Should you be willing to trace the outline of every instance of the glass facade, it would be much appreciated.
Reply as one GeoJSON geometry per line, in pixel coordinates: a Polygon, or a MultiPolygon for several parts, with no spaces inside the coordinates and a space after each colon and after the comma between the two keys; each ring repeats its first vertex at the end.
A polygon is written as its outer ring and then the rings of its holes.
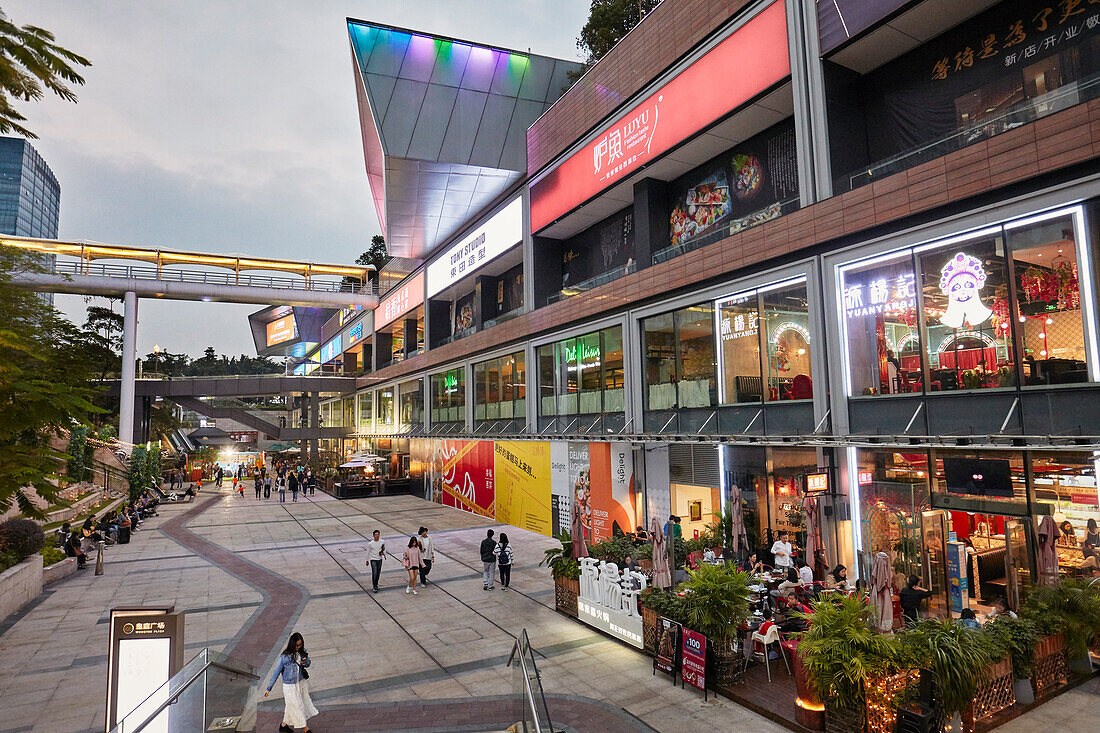
{"type": "Polygon", "coordinates": [[[0,233],[22,236],[55,239],[58,234],[60,187],[55,176],[32,145],[19,138],[0,137],[0,233]]]}
{"type": "Polygon", "coordinates": [[[435,374],[430,377],[431,400],[431,420],[432,424],[463,422],[465,418],[465,394],[466,388],[465,367],[460,367],[441,373],[435,374]]]}
{"type": "Polygon", "coordinates": [[[621,327],[614,326],[538,347],[537,351],[539,367],[539,415],[545,417],[620,413],[625,409],[623,344],[621,327]]]}
{"type": "Polygon", "coordinates": [[[526,411],[526,368],[524,352],[520,351],[509,355],[492,359],[475,364],[473,368],[475,390],[475,420],[525,419],[526,411]]]}
{"type": "Polygon", "coordinates": [[[1085,253],[1078,210],[1070,210],[1045,217],[998,226],[843,268],[841,290],[848,356],[849,394],[863,396],[1015,387],[1021,370],[1022,386],[1089,382],[1078,260],[1085,253]]]}
{"type": "Polygon", "coordinates": [[[418,379],[403,383],[399,387],[400,423],[402,427],[423,426],[423,403],[422,380],[418,379]]]}

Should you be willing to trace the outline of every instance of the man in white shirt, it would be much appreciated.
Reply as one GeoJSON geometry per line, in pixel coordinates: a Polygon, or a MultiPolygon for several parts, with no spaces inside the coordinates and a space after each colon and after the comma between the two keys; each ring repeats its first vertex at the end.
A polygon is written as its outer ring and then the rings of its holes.
{"type": "Polygon", "coordinates": [[[421,526],[418,531],[418,538],[422,548],[422,566],[420,570],[420,578],[425,587],[428,583],[428,575],[432,567],[434,559],[434,543],[428,534],[428,528],[421,526]]]}
{"type": "Polygon", "coordinates": [[[372,540],[367,543],[367,559],[372,575],[372,580],[373,592],[377,593],[379,589],[378,585],[382,566],[382,561],[386,554],[384,542],[380,538],[380,530],[374,530],[372,540]]]}
{"type": "Polygon", "coordinates": [[[774,558],[774,564],[776,568],[781,568],[785,569],[793,567],[793,549],[788,540],[788,532],[782,531],[779,535],[779,539],[775,542],[771,548],[771,552],[774,558]]]}
{"type": "Polygon", "coordinates": [[[812,569],[806,564],[804,562],[798,570],[800,578],[803,584],[811,587],[814,581],[812,569]]]}

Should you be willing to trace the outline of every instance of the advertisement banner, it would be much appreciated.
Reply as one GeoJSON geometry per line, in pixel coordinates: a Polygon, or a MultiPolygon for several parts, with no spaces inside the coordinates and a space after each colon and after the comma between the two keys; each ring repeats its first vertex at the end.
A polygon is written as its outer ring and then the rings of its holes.
{"type": "Polygon", "coordinates": [[[572,519],[572,495],[569,480],[569,444],[561,441],[550,442],[550,479],[552,522],[552,532],[555,537],[563,530],[570,531],[572,519]]]}
{"type": "Polygon", "coordinates": [[[674,679],[679,669],[679,655],[681,643],[680,637],[682,628],[679,623],[664,617],[658,617],[658,625],[656,651],[653,663],[654,669],[670,674],[674,679]]]}
{"type": "Polygon", "coordinates": [[[587,451],[589,462],[586,505],[591,531],[591,543],[612,538],[616,524],[624,534],[629,534],[634,528],[633,522],[635,515],[633,503],[633,456],[629,443],[589,443],[587,451]]]}
{"type": "Polygon", "coordinates": [[[495,491],[496,517],[498,521],[550,536],[552,527],[550,499],[550,443],[531,441],[497,441],[494,448],[496,487],[495,491]]]}
{"type": "Polygon", "coordinates": [[[495,518],[494,450],[492,441],[481,441],[443,440],[439,456],[440,466],[439,477],[442,504],[490,518],[495,518]]]}
{"type": "Polygon", "coordinates": [[[701,690],[706,690],[705,668],[706,648],[706,637],[694,631],[687,629],[683,629],[682,638],[681,680],[701,690]]]}
{"type": "MultiPolygon", "coordinates": [[[[592,518],[591,477],[589,451],[589,444],[585,442],[569,442],[568,447],[568,484],[571,494],[571,512],[574,505],[581,514],[581,522],[584,534],[585,544],[590,545],[595,541],[593,537],[592,518]]],[[[572,515],[567,526],[572,526],[572,515]]]]}
{"type": "Polygon", "coordinates": [[[966,570],[967,564],[966,547],[964,543],[952,540],[947,543],[947,549],[946,553],[949,597],[951,611],[957,613],[969,607],[969,598],[968,579],[966,570]]]}
{"type": "Polygon", "coordinates": [[[531,187],[531,230],[536,232],[608,187],[624,178],[781,80],[790,73],[785,2],[779,0],[763,10],[694,63],[616,119],[610,127],[531,187]]]}

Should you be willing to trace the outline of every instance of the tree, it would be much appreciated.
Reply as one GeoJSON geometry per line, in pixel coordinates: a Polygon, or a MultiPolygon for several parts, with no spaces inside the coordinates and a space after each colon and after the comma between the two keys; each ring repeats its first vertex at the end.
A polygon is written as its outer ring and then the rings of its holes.
{"type": "Polygon", "coordinates": [[[9,247],[0,247],[0,415],[0,513],[16,505],[27,517],[39,517],[43,514],[32,502],[26,491],[28,486],[50,503],[56,501],[58,488],[51,479],[69,456],[51,447],[50,438],[65,434],[76,425],[88,423],[96,408],[91,401],[96,392],[89,383],[91,362],[86,335],[33,292],[14,286],[11,279],[19,274],[44,271],[36,258],[28,252],[9,247]]]}
{"type": "Polygon", "coordinates": [[[587,70],[604,56],[651,11],[659,4],[660,0],[591,0],[590,15],[577,40],[577,46],[585,54],[585,62],[580,70],[568,74],[571,83],[577,81],[587,70]]]}
{"type": "Polygon", "coordinates": [[[57,44],[53,33],[33,25],[17,26],[0,9],[0,133],[16,133],[32,139],[38,136],[22,125],[27,118],[13,108],[11,98],[27,101],[41,100],[45,88],[67,101],[75,102],[77,98],[67,84],[84,85],[84,80],[74,67],[87,67],[91,65],[87,59],[57,44]]]}
{"type": "Polygon", "coordinates": [[[121,365],[122,336],[124,329],[124,316],[115,312],[109,308],[98,306],[88,306],[84,325],[85,337],[90,351],[94,352],[95,362],[101,365],[99,379],[105,379],[109,371],[120,371],[121,365]]]}
{"type": "MultiPolygon", "coordinates": [[[[370,248],[364,252],[355,260],[356,264],[365,266],[373,265],[377,274],[392,258],[388,254],[383,235],[374,235],[371,240],[370,248]]],[[[344,276],[342,283],[344,287],[350,289],[350,286],[361,287],[363,282],[358,278],[344,276]]]]}

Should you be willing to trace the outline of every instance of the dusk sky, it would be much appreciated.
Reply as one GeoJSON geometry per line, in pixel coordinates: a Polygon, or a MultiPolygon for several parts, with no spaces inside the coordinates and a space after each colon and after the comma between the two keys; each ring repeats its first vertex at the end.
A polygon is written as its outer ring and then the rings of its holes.
{"type": "MultiPolygon", "coordinates": [[[[302,2],[212,2],[10,0],[1,7],[14,23],[39,25],[54,32],[60,43],[92,60],[76,106],[54,99],[17,105],[40,138],[33,142],[59,179],[62,188],[60,238],[350,263],[379,231],[366,179],[345,18],[349,16],[568,59],[580,58],[574,41],[587,16],[589,0],[481,0],[302,2]]],[[[149,353],[153,347],[198,356],[207,345],[227,354],[255,353],[245,316],[259,306],[141,300],[138,353],[149,353]]],[[[87,304],[80,296],[57,296],[57,306],[81,324],[87,304]]]]}

